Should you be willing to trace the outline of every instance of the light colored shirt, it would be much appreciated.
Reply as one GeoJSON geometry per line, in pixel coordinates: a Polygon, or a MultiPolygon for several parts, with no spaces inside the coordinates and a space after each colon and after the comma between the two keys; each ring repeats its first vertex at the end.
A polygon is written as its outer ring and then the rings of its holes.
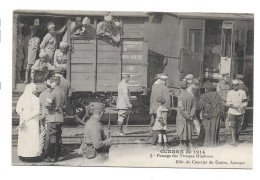
{"type": "Polygon", "coordinates": [[[235,90],[230,90],[227,95],[227,104],[228,106],[233,105],[237,108],[230,107],[228,111],[229,114],[238,115],[244,114],[245,112],[245,108],[242,107],[246,107],[248,103],[247,102],[247,97],[245,91],[238,89],[240,90],[234,91],[235,90]]]}
{"type": "Polygon", "coordinates": [[[117,107],[119,109],[128,109],[130,105],[130,92],[128,86],[126,82],[121,81],[118,85],[118,92],[117,107]]]}
{"type": "Polygon", "coordinates": [[[67,63],[67,53],[64,53],[60,51],[62,50],[58,49],[55,51],[54,59],[54,63],[55,67],[59,67],[59,66],[67,63]]]}
{"type": "Polygon", "coordinates": [[[55,51],[56,47],[56,34],[52,35],[49,33],[47,33],[43,39],[43,40],[40,46],[41,49],[48,49],[54,51],[55,51]]]}

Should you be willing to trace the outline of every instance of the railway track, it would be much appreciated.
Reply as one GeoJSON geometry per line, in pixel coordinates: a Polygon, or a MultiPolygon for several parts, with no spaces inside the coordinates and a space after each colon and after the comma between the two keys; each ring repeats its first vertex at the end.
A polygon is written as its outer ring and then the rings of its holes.
{"type": "MultiPolygon", "coordinates": [[[[126,132],[126,136],[118,136],[117,133],[117,127],[114,125],[112,125],[110,130],[111,134],[111,139],[114,145],[115,144],[149,144],[152,136],[152,132],[150,132],[150,127],[146,125],[129,125],[128,127],[124,126],[124,131],[126,132]]],[[[83,138],[84,130],[84,126],[80,125],[82,126],[76,126],[72,127],[64,126],[63,129],[62,138],[63,144],[79,144],[82,142],[83,138]]],[[[174,125],[168,125],[168,129],[167,134],[168,142],[178,142],[178,139],[176,131],[176,126],[174,125]]],[[[253,128],[252,125],[249,125],[246,130],[242,131],[240,136],[240,140],[243,141],[252,141],[253,132],[253,128]]],[[[222,126],[220,130],[220,141],[222,142],[227,141],[227,140],[230,135],[226,131],[224,127],[222,126]]],[[[15,146],[17,145],[17,141],[18,137],[17,132],[13,126],[12,141],[12,145],[15,146]]],[[[108,130],[108,126],[106,125],[105,124],[104,128],[106,135],[108,130]]],[[[193,139],[197,140],[198,136],[195,134],[193,134],[193,139]]]]}

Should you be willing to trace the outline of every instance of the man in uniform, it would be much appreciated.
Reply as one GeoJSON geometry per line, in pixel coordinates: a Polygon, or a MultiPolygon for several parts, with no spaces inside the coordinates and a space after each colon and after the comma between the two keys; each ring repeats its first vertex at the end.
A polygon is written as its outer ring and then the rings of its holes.
{"type": "Polygon", "coordinates": [[[48,98],[50,98],[51,92],[51,82],[49,78],[45,83],[46,89],[41,93],[39,97],[40,103],[40,113],[39,118],[41,126],[40,141],[40,148],[44,154],[46,148],[48,148],[48,143],[45,143],[46,137],[46,130],[47,122],[45,118],[48,113],[49,115],[49,110],[46,108],[45,103],[48,98]]]}
{"type": "Polygon", "coordinates": [[[84,130],[84,138],[78,153],[81,157],[82,155],[85,157],[89,159],[94,158],[96,157],[98,153],[107,152],[109,152],[109,149],[111,145],[111,140],[107,138],[105,134],[104,135],[104,130],[102,125],[100,121],[104,113],[104,104],[100,103],[93,103],[91,107],[90,106],[90,110],[93,110],[93,114],[87,122],[86,122],[84,130]]]}
{"type": "Polygon", "coordinates": [[[122,73],[122,79],[120,83],[119,81],[118,88],[118,92],[117,107],[119,111],[118,112],[118,125],[119,135],[125,135],[122,130],[123,128],[124,119],[126,118],[128,113],[130,113],[130,109],[132,108],[130,92],[127,84],[130,79],[130,73],[122,73]]]}
{"type": "Polygon", "coordinates": [[[227,94],[228,92],[231,88],[229,74],[224,74],[223,73],[222,78],[217,85],[217,91],[220,96],[221,99],[224,107],[224,112],[223,121],[225,121],[225,126],[227,130],[229,129],[228,122],[228,118],[227,114],[228,108],[226,105],[227,99],[227,94]]]}
{"type": "Polygon", "coordinates": [[[49,145],[45,153],[47,154],[45,155],[46,159],[44,160],[53,162],[57,161],[60,154],[61,148],[61,144],[62,124],[64,121],[63,109],[66,104],[66,97],[63,90],[59,87],[60,82],[60,78],[58,77],[52,77],[51,80],[51,87],[52,91],[49,98],[46,99],[46,107],[48,108],[49,112],[49,113],[46,117],[47,125],[46,140],[49,145]]]}
{"type": "MultiPolygon", "coordinates": [[[[248,88],[243,81],[244,79],[244,75],[240,74],[237,74],[236,77],[237,82],[238,80],[239,85],[239,89],[244,90],[246,94],[247,98],[247,102],[249,102],[250,98],[249,90],[248,88]]],[[[247,126],[248,124],[247,117],[245,122],[246,111],[245,114],[244,114],[241,126],[242,126],[242,130],[244,130],[247,126]]]]}
{"type": "Polygon", "coordinates": [[[60,82],[59,86],[63,91],[66,96],[66,98],[70,98],[72,94],[70,82],[66,79],[64,78],[64,74],[65,72],[63,68],[61,67],[57,67],[54,71],[54,75],[55,77],[59,77],[60,78],[60,82]]]}
{"type": "Polygon", "coordinates": [[[149,114],[151,115],[151,119],[150,126],[153,126],[154,122],[155,122],[158,105],[157,99],[161,96],[162,97],[166,100],[165,107],[169,110],[170,110],[171,102],[169,91],[166,85],[166,82],[168,78],[167,76],[162,74],[161,76],[160,74],[160,81],[156,84],[153,85],[150,100],[150,109],[149,114]]]}
{"type": "Polygon", "coordinates": [[[229,115],[229,120],[231,132],[232,140],[231,146],[232,145],[236,146],[238,144],[238,140],[241,129],[241,126],[243,118],[245,111],[245,109],[248,104],[246,94],[244,90],[239,89],[239,83],[237,80],[233,80],[232,88],[234,88],[228,92],[227,97],[227,106],[229,107],[228,111],[229,115]]]}

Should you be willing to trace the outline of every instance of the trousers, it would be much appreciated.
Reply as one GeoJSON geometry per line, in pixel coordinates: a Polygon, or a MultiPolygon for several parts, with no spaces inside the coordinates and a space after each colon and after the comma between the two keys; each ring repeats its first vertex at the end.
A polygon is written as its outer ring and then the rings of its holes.
{"type": "Polygon", "coordinates": [[[48,122],[47,125],[46,133],[45,150],[45,155],[46,159],[48,157],[57,159],[59,157],[61,150],[61,146],[62,142],[61,138],[62,130],[62,123],[52,122],[48,122]]]}

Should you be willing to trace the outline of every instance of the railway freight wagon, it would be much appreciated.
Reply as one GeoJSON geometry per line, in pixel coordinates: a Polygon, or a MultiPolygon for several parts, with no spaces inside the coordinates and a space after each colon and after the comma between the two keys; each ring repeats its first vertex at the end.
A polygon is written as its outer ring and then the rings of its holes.
{"type": "Polygon", "coordinates": [[[188,74],[193,74],[195,78],[198,78],[202,81],[210,80],[211,81],[217,83],[223,74],[229,73],[230,78],[234,78],[237,73],[245,75],[245,82],[250,90],[250,94],[253,95],[253,73],[254,17],[252,14],[231,14],[209,13],[150,13],[149,26],[149,40],[149,51],[161,55],[163,58],[163,72],[169,76],[168,83],[168,87],[173,90],[173,94],[178,94],[178,82],[184,78],[188,74]]]}
{"type": "MultiPolygon", "coordinates": [[[[82,17],[80,18],[89,17],[93,35],[75,35],[68,31],[65,39],[70,43],[70,49],[67,54],[68,59],[67,64],[66,78],[70,81],[73,92],[72,104],[73,114],[78,122],[83,123],[87,117],[87,108],[89,103],[99,101],[103,102],[110,106],[115,106],[117,93],[117,88],[118,84],[121,80],[121,74],[125,72],[131,74],[131,79],[129,83],[131,94],[134,98],[138,99],[141,95],[146,94],[147,88],[148,44],[147,30],[146,29],[149,17],[146,13],[122,12],[112,12],[113,19],[120,23],[120,27],[119,31],[120,37],[120,41],[114,42],[110,37],[103,37],[96,34],[97,27],[100,22],[104,21],[104,16],[107,12],[67,11],[14,11],[14,39],[13,82],[13,92],[23,92],[25,84],[15,82],[15,63],[17,39],[17,27],[18,23],[22,23],[29,27],[35,19],[38,19],[41,29],[39,36],[41,40],[47,32],[46,26],[49,21],[53,21],[56,25],[56,30],[67,23],[67,29],[70,29],[71,24],[75,22],[76,17],[82,17]]],[[[42,91],[45,86],[41,83],[37,83],[38,91],[42,91]]],[[[64,37],[64,33],[57,36],[57,45],[64,37]]]]}
{"type": "MultiPolygon", "coordinates": [[[[90,38],[86,39],[82,37],[71,36],[69,40],[71,44],[70,60],[70,69],[67,78],[70,79],[73,89],[76,101],[74,101],[76,120],[83,124],[86,111],[84,107],[90,102],[97,101],[101,101],[106,103],[110,106],[116,105],[117,87],[121,79],[121,74],[126,72],[131,74],[131,78],[128,84],[132,95],[138,98],[142,94],[146,94],[147,85],[148,47],[147,37],[145,32],[146,24],[148,21],[148,16],[144,14],[128,14],[124,13],[120,14],[113,12],[113,16],[118,19],[121,25],[121,38],[119,43],[112,42],[110,38],[100,38],[96,37],[92,39],[90,38]]],[[[103,20],[103,13],[98,16],[87,16],[93,19],[95,30],[98,23],[103,20]]]]}

